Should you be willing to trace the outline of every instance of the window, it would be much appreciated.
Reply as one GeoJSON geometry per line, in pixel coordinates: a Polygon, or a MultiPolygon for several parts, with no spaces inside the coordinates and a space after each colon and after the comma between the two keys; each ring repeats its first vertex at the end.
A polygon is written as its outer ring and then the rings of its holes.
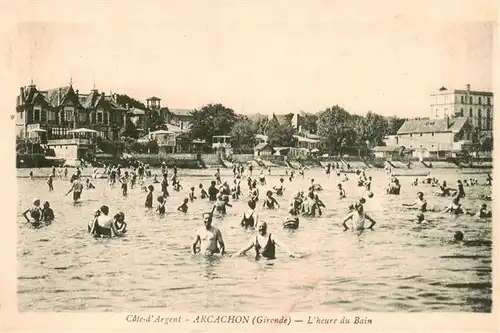
{"type": "Polygon", "coordinates": [[[96,114],[97,113],[93,112],[91,114],[91,122],[92,124],[96,124],[96,114]]]}
{"type": "Polygon", "coordinates": [[[480,104],[482,104],[482,100],[481,97],[478,97],[478,104],[482,105],[480,104]]]}
{"type": "Polygon", "coordinates": [[[478,118],[481,118],[481,109],[479,109],[477,114],[478,118]]]}
{"type": "Polygon", "coordinates": [[[473,118],[471,117],[473,117],[473,112],[472,108],[470,108],[469,113],[469,117],[473,118]]]}
{"type": "Polygon", "coordinates": [[[46,122],[47,120],[47,112],[46,110],[42,110],[41,113],[41,122],[46,122]]]}
{"type": "Polygon", "coordinates": [[[464,110],[465,109],[461,108],[460,113],[460,117],[464,117],[464,110]]]}
{"type": "Polygon", "coordinates": [[[435,116],[438,117],[439,117],[439,109],[436,109],[435,112],[435,116]]]}
{"type": "Polygon", "coordinates": [[[465,103],[465,97],[463,96],[461,96],[461,103],[465,103]]]}
{"type": "Polygon", "coordinates": [[[24,110],[23,112],[22,110],[19,114],[20,119],[23,119],[24,110]]]}
{"type": "Polygon", "coordinates": [[[473,99],[471,96],[469,99],[469,104],[473,104],[473,99]]]}
{"type": "Polygon", "coordinates": [[[103,114],[102,112],[98,112],[97,115],[97,123],[102,123],[103,121],[103,114]]]}
{"type": "Polygon", "coordinates": [[[55,121],[56,119],[56,112],[54,111],[48,111],[48,120],[51,121],[55,121]]]}
{"type": "Polygon", "coordinates": [[[434,136],[434,132],[432,132],[431,135],[434,136]]]}
{"type": "Polygon", "coordinates": [[[35,108],[33,114],[33,122],[39,122],[40,120],[40,111],[42,111],[38,108],[35,108]]]}
{"type": "Polygon", "coordinates": [[[108,124],[108,112],[104,112],[103,115],[103,122],[104,124],[108,124]]]}
{"type": "Polygon", "coordinates": [[[412,137],[412,133],[411,134],[410,132],[409,137],[412,137]]]}
{"type": "Polygon", "coordinates": [[[490,105],[491,105],[491,99],[489,96],[487,99],[487,104],[490,105]]]}
{"type": "Polygon", "coordinates": [[[422,133],[420,133],[420,137],[422,137],[422,133]]]}
{"type": "Polygon", "coordinates": [[[72,107],[66,107],[65,109],[64,107],[64,112],[66,121],[74,121],[74,112],[72,107]]]}

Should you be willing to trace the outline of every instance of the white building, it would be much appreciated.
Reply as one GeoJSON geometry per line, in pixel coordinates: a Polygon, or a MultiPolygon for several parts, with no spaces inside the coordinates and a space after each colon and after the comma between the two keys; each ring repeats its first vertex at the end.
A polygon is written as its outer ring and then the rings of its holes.
{"type": "Polygon", "coordinates": [[[444,119],[445,116],[454,117],[464,117],[469,118],[470,124],[474,127],[486,131],[491,131],[493,124],[493,92],[475,91],[471,90],[468,83],[466,90],[449,90],[443,87],[438,91],[431,94],[431,112],[430,119],[444,119]]]}

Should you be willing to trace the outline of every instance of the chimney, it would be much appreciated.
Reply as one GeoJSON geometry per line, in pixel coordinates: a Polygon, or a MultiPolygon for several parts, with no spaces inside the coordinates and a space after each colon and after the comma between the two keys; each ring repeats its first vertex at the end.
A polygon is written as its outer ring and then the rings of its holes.
{"type": "Polygon", "coordinates": [[[24,87],[20,87],[20,95],[21,99],[20,99],[22,103],[24,100],[24,87]]]}
{"type": "Polygon", "coordinates": [[[78,89],[75,91],[78,98],[79,95],[79,90],[78,89]]]}
{"type": "Polygon", "coordinates": [[[470,84],[467,84],[466,86],[467,88],[467,92],[470,92],[470,84]]]}

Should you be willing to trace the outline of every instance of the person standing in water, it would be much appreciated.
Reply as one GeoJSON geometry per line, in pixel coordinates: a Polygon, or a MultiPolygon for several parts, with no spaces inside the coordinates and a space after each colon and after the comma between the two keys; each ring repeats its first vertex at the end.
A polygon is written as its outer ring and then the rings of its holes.
{"type": "Polygon", "coordinates": [[[424,198],[424,196],[423,192],[417,192],[417,198],[415,202],[411,204],[403,204],[403,206],[408,207],[415,207],[422,212],[428,211],[427,210],[427,202],[424,198]]]}
{"type": "Polygon", "coordinates": [[[234,256],[238,256],[246,254],[251,248],[255,249],[256,255],[256,259],[264,258],[269,259],[275,259],[276,246],[282,248],[291,257],[298,257],[294,253],[289,250],[286,246],[273,235],[267,232],[267,223],[264,221],[259,221],[257,225],[258,233],[249,240],[248,245],[237,252],[234,256]]]}
{"type": "Polygon", "coordinates": [[[47,201],[46,201],[43,206],[42,213],[43,219],[43,223],[44,221],[46,225],[52,224],[51,223],[54,219],[55,218],[53,210],[50,207],[50,203],[47,201]]]}
{"type": "Polygon", "coordinates": [[[251,227],[252,228],[257,224],[258,220],[258,216],[256,212],[255,211],[256,206],[256,202],[249,200],[247,204],[248,204],[249,209],[242,214],[241,222],[240,223],[243,227],[247,228],[251,227]]]}
{"type": "Polygon", "coordinates": [[[71,189],[66,193],[66,197],[72,190],[73,192],[73,200],[75,204],[81,197],[81,196],[83,189],[83,184],[80,182],[79,177],[77,177],[73,180],[72,185],[71,189]]]}
{"type": "Polygon", "coordinates": [[[199,228],[196,232],[195,240],[192,245],[192,253],[195,254],[198,252],[203,254],[206,256],[211,256],[217,253],[224,255],[225,251],[225,246],[222,235],[219,229],[212,226],[212,213],[206,212],[203,216],[204,227],[199,228]]]}
{"type": "Polygon", "coordinates": [[[54,190],[53,183],[53,175],[51,175],[53,174],[49,175],[47,182],[48,187],[49,191],[53,191],[54,190]]]}
{"type": "Polygon", "coordinates": [[[347,216],[342,222],[345,231],[350,228],[346,225],[347,221],[351,220],[351,229],[358,232],[358,234],[361,234],[365,228],[365,224],[367,220],[371,222],[370,226],[367,229],[373,230],[373,226],[377,223],[373,219],[364,212],[363,204],[357,202],[354,207],[354,211],[350,212],[347,216]]]}
{"type": "Polygon", "coordinates": [[[39,227],[43,218],[43,214],[42,209],[40,206],[40,199],[36,198],[33,202],[33,206],[25,211],[22,215],[26,219],[27,223],[30,223],[34,228],[39,227]],[[28,214],[29,212],[29,216],[28,218],[28,214]]]}
{"type": "Polygon", "coordinates": [[[148,189],[148,193],[145,200],[145,207],[148,208],[153,208],[153,195],[154,187],[151,185],[150,185],[146,188],[148,189]]]}

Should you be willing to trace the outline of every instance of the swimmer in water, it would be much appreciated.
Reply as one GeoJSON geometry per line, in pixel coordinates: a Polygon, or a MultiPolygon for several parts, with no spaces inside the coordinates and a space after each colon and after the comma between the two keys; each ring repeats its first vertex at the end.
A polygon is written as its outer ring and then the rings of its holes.
{"type": "Polygon", "coordinates": [[[182,213],[187,213],[188,209],[188,205],[187,205],[189,201],[188,197],[187,199],[186,197],[183,201],[183,203],[176,209],[179,211],[184,212],[182,213]]]}
{"type": "Polygon", "coordinates": [[[341,222],[344,227],[344,231],[348,230],[347,221],[351,220],[351,229],[358,232],[358,234],[362,233],[365,228],[365,224],[367,220],[371,222],[370,226],[367,229],[373,230],[373,226],[377,223],[370,217],[364,211],[363,205],[357,202],[354,206],[354,211],[348,214],[346,218],[341,222]]]}
{"type": "Polygon", "coordinates": [[[96,237],[114,237],[123,236],[122,232],[117,230],[114,218],[109,216],[109,206],[103,205],[100,209],[100,214],[95,213],[94,218],[89,226],[89,233],[96,237]]]}
{"type": "Polygon", "coordinates": [[[295,229],[299,227],[299,218],[295,213],[295,209],[294,211],[293,207],[290,207],[288,211],[288,215],[283,223],[284,228],[295,229]]]}
{"type": "Polygon", "coordinates": [[[148,193],[145,200],[145,207],[148,208],[153,208],[153,195],[154,187],[151,185],[150,185],[146,188],[148,189],[148,193]]]}
{"type": "Polygon", "coordinates": [[[464,233],[461,231],[456,231],[454,234],[452,243],[457,243],[462,244],[466,246],[491,246],[493,243],[489,240],[464,240],[464,233]]]}
{"type": "Polygon", "coordinates": [[[455,215],[459,215],[464,213],[464,211],[460,203],[459,202],[459,197],[457,196],[458,197],[454,197],[451,204],[444,209],[443,213],[450,213],[455,215]]]}
{"type": "Polygon", "coordinates": [[[408,207],[415,207],[422,212],[428,211],[427,210],[427,202],[424,198],[424,196],[423,192],[417,192],[417,199],[411,204],[403,204],[403,206],[408,207]]]}
{"type": "Polygon", "coordinates": [[[417,213],[417,224],[427,223],[430,221],[425,220],[424,214],[421,211],[417,213]]]}
{"type": "Polygon", "coordinates": [[[469,212],[467,212],[467,214],[478,218],[490,218],[492,217],[492,213],[491,210],[488,209],[486,204],[484,202],[480,207],[477,213],[469,212]]]}
{"type": "Polygon", "coordinates": [[[204,189],[202,184],[200,182],[199,186],[200,192],[200,198],[203,199],[207,198],[209,197],[207,193],[204,189]]]}
{"type": "Polygon", "coordinates": [[[281,196],[283,195],[285,189],[284,186],[284,179],[282,178],[280,178],[280,182],[279,184],[274,186],[273,189],[275,191],[276,195],[281,196]]]}
{"type": "Polygon", "coordinates": [[[55,217],[54,214],[53,210],[50,207],[50,203],[47,201],[43,204],[42,215],[43,222],[47,225],[51,224],[55,217]]]}
{"type": "Polygon", "coordinates": [[[114,219],[115,227],[118,232],[123,235],[124,234],[127,232],[126,227],[127,229],[127,224],[125,221],[125,214],[122,212],[118,212],[120,213],[115,214],[114,219]]]}
{"type": "Polygon", "coordinates": [[[256,203],[250,199],[247,203],[247,204],[249,208],[247,211],[243,212],[240,224],[242,227],[249,228],[249,227],[254,228],[258,221],[258,216],[256,212],[255,213],[256,203]]]}
{"type": "Polygon", "coordinates": [[[87,178],[86,181],[86,185],[87,189],[95,189],[95,187],[92,182],[91,182],[89,178],[87,178]]]}
{"type": "Polygon", "coordinates": [[[49,175],[47,182],[48,188],[49,191],[53,191],[54,190],[53,183],[53,175],[51,175],[53,174],[49,175]]]}
{"type": "Polygon", "coordinates": [[[219,194],[216,201],[213,206],[212,211],[218,211],[216,212],[223,216],[227,214],[226,209],[226,207],[232,207],[231,203],[230,205],[227,198],[227,200],[226,201],[222,194],[219,194]]]}
{"type": "Polygon", "coordinates": [[[71,189],[66,193],[66,197],[72,190],[73,192],[73,200],[75,204],[81,197],[81,196],[83,189],[83,184],[80,182],[79,177],[77,177],[73,180],[72,185],[71,189]]]}
{"type": "Polygon", "coordinates": [[[190,188],[189,199],[192,203],[196,197],[194,191],[195,191],[195,187],[192,187],[190,188]]]}
{"type": "Polygon", "coordinates": [[[217,253],[224,255],[225,251],[225,247],[222,235],[219,229],[212,226],[212,213],[206,213],[203,214],[204,227],[199,228],[196,233],[195,239],[192,245],[192,253],[195,254],[198,252],[203,254],[206,256],[211,256],[217,253]]]}
{"type": "Polygon", "coordinates": [[[33,206],[25,211],[22,215],[24,216],[27,222],[31,224],[35,228],[40,226],[43,216],[42,208],[40,206],[40,199],[36,198],[33,202],[33,206]],[[28,218],[28,214],[29,212],[29,216],[28,218]]]}
{"type": "Polygon", "coordinates": [[[342,184],[339,183],[337,186],[338,187],[338,191],[339,199],[343,199],[346,198],[346,193],[344,189],[342,188],[342,184]]]}
{"type": "Polygon", "coordinates": [[[267,223],[264,221],[260,221],[257,225],[258,233],[249,240],[248,245],[243,248],[237,252],[234,256],[240,256],[246,254],[250,249],[255,249],[256,255],[256,260],[262,258],[271,259],[275,259],[276,245],[282,249],[287,252],[290,257],[297,257],[297,255],[293,253],[280,241],[272,234],[267,232],[267,223]]]}
{"type": "Polygon", "coordinates": [[[165,200],[163,196],[160,196],[157,198],[158,204],[156,209],[156,213],[157,211],[159,215],[164,215],[166,212],[165,204],[166,204],[165,200]]]}
{"type": "Polygon", "coordinates": [[[278,202],[277,201],[273,196],[273,192],[269,190],[266,192],[266,196],[263,201],[263,207],[270,209],[274,209],[275,208],[275,204],[278,208],[280,207],[278,202]]]}
{"type": "Polygon", "coordinates": [[[211,181],[211,184],[209,188],[208,189],[209,201],[214,202],[217,200],[217,195],[219,191],[218,190],[216,187],[216,181],[211,181]]]}

